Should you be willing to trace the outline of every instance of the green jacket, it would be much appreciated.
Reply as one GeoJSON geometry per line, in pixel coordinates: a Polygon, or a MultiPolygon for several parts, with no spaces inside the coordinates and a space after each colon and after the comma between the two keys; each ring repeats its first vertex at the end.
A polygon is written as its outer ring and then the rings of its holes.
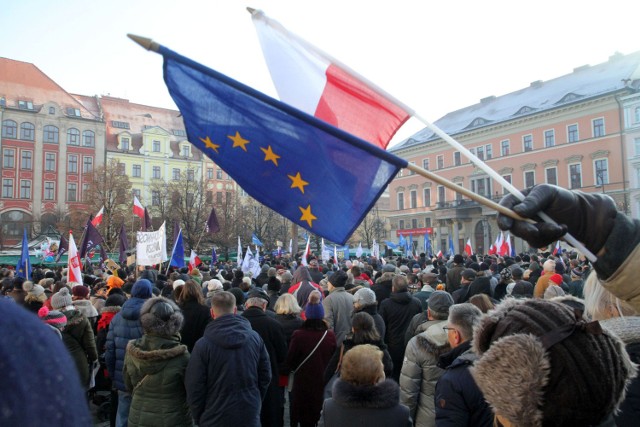
{"type": "Polygon", "coordinates": [[[186,346],[181,344],[179,335],[168,337],[163,337],[146,334],[134,341],[130,341],[127,347],[124,363],[123,376],[126,388],[132,392],[132,400],[128,420],[129,426],[148,426],[152,427],[173,426],[192,426],[192,419],[186,399],[186,392],[184,384],[185,371],[189,360],[189,354],[186,346]]]}

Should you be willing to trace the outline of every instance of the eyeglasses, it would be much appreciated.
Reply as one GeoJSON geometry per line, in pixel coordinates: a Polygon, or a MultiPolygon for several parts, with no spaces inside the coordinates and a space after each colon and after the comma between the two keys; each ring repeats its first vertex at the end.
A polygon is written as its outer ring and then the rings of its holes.
{"type": "Polygon", "coordinates": [[[450,330],[456,331],[457,333],[457,329],[456,328],[444,326],[445,327],[442,327],[445,332],[448,332],[450,330]]]}

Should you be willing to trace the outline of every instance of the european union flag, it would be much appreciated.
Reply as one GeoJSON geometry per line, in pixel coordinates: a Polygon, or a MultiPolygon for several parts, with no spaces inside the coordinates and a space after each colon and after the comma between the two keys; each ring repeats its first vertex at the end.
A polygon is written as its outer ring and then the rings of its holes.
{"type": "Polygon", "coordinates": [[[354,231],[400,168],[406,167],[408,162],[369,143],[163,47],[159,46],[158,52],[164,56],[164,79],[171,95],[182,115],[190,142],[222,168],[253,198],[306,229],[329,240],[344,244],[354,231]]]}
{"type": "Polygon", "coordinates": [[[255,233],[252,233],[252,243],[257,246],[263,246],[262,242],[259,240],[255,233]]]}
{"type": "Polygon", "coordinates": [[[181,268],[185,267],[184,252],[184,248],[182,234],[182,230],[180,229],[176,238],[174,244],[170,261],[170,266],[181,268]]]}
{"type": "Polygon", "coordinates": [[[431,241],[428,234],[426,233],[425,232],[424,239],[424,247],[425,251],[429,257],[432,257],[432,248],[431,241]]]}
{"type": "Polygon", "coordinates": [[[405,251],[407,243],[405,238],[404,235],[401,234],[399,238],[399,241],[398,245],[401,249],[401,250],[405,251]]]}
{"type": "Polygon", "coordinates": [[[32,268],[30,262],[29,249],[27,237],[27,232],[25,227],[23,235],[21,255],[20,259],[16,267],[16,276],[21,277],[27,280],[30,280],[32,268]]]}
{"type": "Polygon", "coordinates": [[[449,250],[448,252],[450,256],[454,256],[454,249],[453,240],[451,235],[449,235],[449,239],[448,242],[449,246],[449,250]]]}

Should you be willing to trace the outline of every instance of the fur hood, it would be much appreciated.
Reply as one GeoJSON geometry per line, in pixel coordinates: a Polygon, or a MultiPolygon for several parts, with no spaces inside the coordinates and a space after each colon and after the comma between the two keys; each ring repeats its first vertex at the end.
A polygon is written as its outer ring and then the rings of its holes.
{"type": "Polygon", "coordinates": [[[438,359],[441,355],[451,350],[450,344],[449,344],[446,333],[442,328],[446,323],[446,321],[441,321],[432,325],[424,332],[416,336],[416,342],[417,348],[427,353],[432,354],[438,359]]]}
{"type": "Polygon", "coordinates": [[[72,309],[74,310],[67,310],[61,311],[67,318],[67,324],[66,328],[76,325],[81,323],[85,317],[82,312],[76,309],[72,309]]]}
{"type": "Polygon", "coordinates": [[[109,313],[107,312],[117,313],[121,311],[122,307],[118,306],[106,306],[101,309],[101,313],[109,313]]]}
{"type": "Polygon", "coordinates": [[[383,282],[387,282],[391,283],[396,274],[392,272],[384,272],[375,282],[376,284],[380,284],[383,282]]]}
{"type": "Polygon", "coordinates": [[[399,404],[399,387],[393,380],[387,379],[375,385],[355,385],[337,378],[333,390],[333,400],[343,406],[351,408],[372,408],[377,409],[393,407],[399,404]]]}
{"type": "Polygon", "coordinates": [[[165,340],[168,342],[163,345],[169,345],[173,343],[174,347],[164,348],[149,348],[149,344],[151,340],[148,337],[146,340],[142,339],[140,340],[130,341],[127,345],[126,352],[132,357],[141,361],[159,361],[172,359],[188,352],[187,346],[179,343],[177,340],[165,340]]]}
{"type": "Polygon", "coordinates": [[[165,337],[169,337],[178,333],[182,326],[184,319],[183,315],[179,307],[171,300],[161,297],[154,297],[145,302],[140,312],[140,319],[141,325],[145,333],[165,337]]]}

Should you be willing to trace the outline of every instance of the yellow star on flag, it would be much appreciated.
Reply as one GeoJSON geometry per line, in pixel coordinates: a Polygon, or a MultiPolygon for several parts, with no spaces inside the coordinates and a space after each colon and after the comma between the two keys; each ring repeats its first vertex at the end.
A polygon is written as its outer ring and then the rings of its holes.
{"type": "Polygon", "coordinates": [[[206,148],[209,148],[213,150],[217,153],[219,154],[218,149],[221,146],[212,142],[209,136],[205,137],[207,138],[198,138],[205,144],[206,148]]]}
{"type": "Polygon", "coordinates": [[[307,221],[308,224],[311,229],[312,227],[312,221],[317,219],[318,218],[311,213],[311,208],[310,203],[306,209],[299,207],[299,208],[302,213],[302,215],[300,219],[302,221],[307,221]]]}
{"type": "Polygon", "coordinates": [[[265,161],[272,161],[277,167],[278,165],[277,160],[281,157],[273,152],[271,146],[269,145],[266,149],[261,147],[260,148],[265,154],[264,162],[265,161]]]}
{"type": "Polygon", "coordinates": [[[228,135],[227,137],[233,141],[233,148],[237,147],[241,147],[246,153],[247,151],[246,145],[251,141],[245,139],[240,136],[239,132],[236,131],[236,134],[233,136],[228,135]]]}
{"type": "Polygon", "coordinates": [[[304,181],[301,177],[300,172],[299,172],[294,176],[290,175],[286,175],[292,180],[291,188],[299,188],[302,193],[304,194],[304,186],[308,185],[308,182],[304,181]]]}

